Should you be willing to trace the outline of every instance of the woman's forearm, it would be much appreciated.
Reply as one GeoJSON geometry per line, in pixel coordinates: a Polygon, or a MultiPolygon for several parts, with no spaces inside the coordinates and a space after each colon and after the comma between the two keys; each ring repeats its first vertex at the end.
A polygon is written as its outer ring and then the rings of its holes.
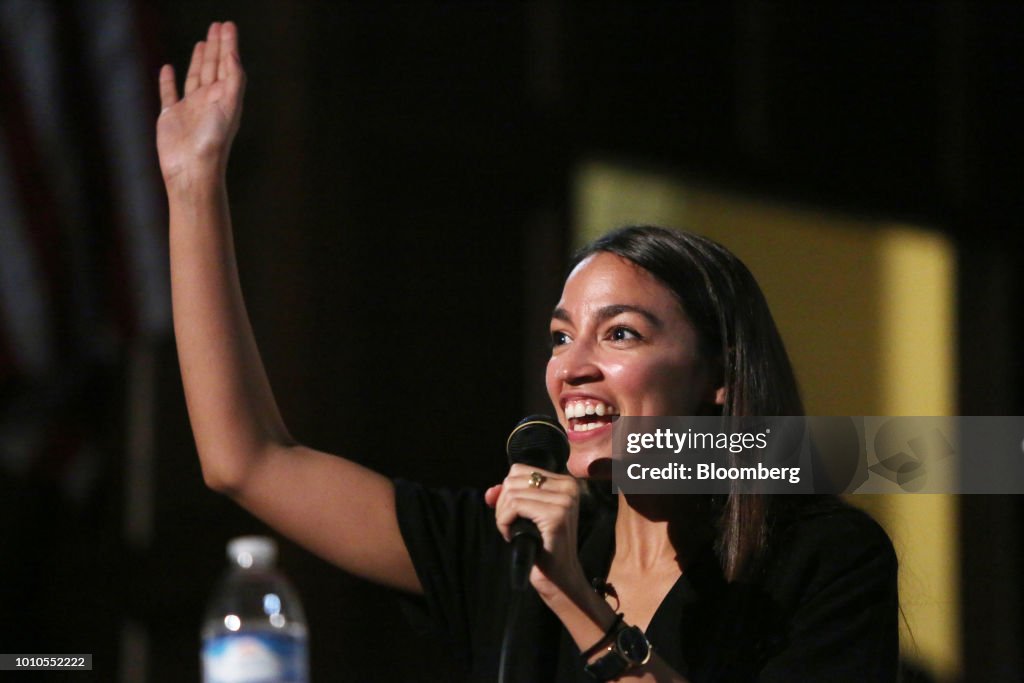
{"type": "Polygon", "coordinates": [[[168,183],[173,314],[179,360],[188,409],[205,481],[213,488],[229,492],[243,485],[247,473],[268,447],[288,445],[291,441],[274,401],[244,305],[235,257],[226,188],[222,173],[212,169],[210,173],[195,173],[187,182],[168,183]]]}
{"type": "MultiPolygon", "coordinates": [[[[582,652],[586,651],[603,639],[608,631],[609,626],[618,625],[614,612],[610,606],[593,591],[586,591],[571,597],[565,593],[555,599],[546,600],[549,607],[555,612],[582,652]]],[[[677,672],[658,656],[656,650],[644,666],[626,672],[616,680],[656,683],[688,683],[688,679],[677,672]]],[[[608,642],[600,647],[598,652],[588,658],[589,663],[606,654],[608,642]]],[[[580,666],[585,664],[581,659],[580,666]]]]}

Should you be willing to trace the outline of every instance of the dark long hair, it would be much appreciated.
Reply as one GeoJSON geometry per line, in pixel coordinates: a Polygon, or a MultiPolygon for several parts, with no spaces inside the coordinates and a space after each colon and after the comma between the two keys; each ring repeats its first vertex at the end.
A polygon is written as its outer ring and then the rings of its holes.
{"type": "MultiPolygon", "coordinates": [[[[725,393],[722,416],[758,416],[803,415],[803,407],[793,369],[761,289],[747,267],[727,249],[706,237],[652,226],[631,226],[612,231],[575,253],[571,268],[595,253],[608,252],[626,259],[650,273],[673,292],[698,334],[700,357],[717,371],[725,393]]],[[[719,502],[717,549],[726,580],[742,579],[755,566],[768,539],[770,497],[766,495],[733,492],[719,502]]]]}

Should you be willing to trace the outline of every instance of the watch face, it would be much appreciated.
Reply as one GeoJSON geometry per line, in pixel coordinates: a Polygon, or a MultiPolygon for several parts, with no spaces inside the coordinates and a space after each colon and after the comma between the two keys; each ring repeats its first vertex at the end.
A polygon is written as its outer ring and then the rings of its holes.
{"type": "Polygon", "coordinates": [[[628,628],[621,630],[617,636],[617,644],[619,652],[633,665],[645,664],[650,653],[650,646],[642,630],[639,627],[633,626],[628,628]]]}

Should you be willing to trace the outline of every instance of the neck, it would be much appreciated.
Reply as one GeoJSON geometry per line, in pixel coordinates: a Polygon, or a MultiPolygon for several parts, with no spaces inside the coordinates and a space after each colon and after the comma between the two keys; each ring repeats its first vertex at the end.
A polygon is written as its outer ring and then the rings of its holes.
{"type": "Polygon", "coordinates": [[[654,568],[665,567],[681,570],[713,539],[713,531],[703,499],[695,496],[657,495],[620,495],[615,531],[616,561],[640,571],[649,571],[654,568]]]}

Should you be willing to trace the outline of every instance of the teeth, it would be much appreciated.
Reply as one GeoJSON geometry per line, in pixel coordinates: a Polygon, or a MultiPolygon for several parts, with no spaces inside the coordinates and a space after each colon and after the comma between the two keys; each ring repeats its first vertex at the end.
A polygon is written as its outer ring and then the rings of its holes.
{"type": "Polygon", "coordinates": [[[581,418],[587,416],[597,416],[601,417],[618,415],[618,411],[614,407],[600,401],[588,400],[577,400],[568,402],[564,408],[564,412],[567,419],[581,418]]]}
{"type": "Polygon", "coordinates": [[[602,422],[593,422],[589,423],[577,423],[573,424],[573,432],[581,432],[590,431],[604,426],[608,423],[602,422]]]}

